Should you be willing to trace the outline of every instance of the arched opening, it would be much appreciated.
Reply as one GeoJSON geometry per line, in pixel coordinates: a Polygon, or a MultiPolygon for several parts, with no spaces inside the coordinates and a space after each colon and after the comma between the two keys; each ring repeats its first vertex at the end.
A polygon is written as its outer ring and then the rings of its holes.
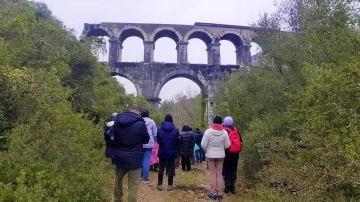
{"type": "Polygon", "coordinates": [[[138,94],[135,86],[134,83],[133,83],[128,79],[124,77],[116,75],[117,76],[113,76],[117,81],[120,85],[122,85],[125,89],[126,94],[134,94],[136,96],[138,94]]]}
{"type": "Polygon", "coordinates": [[[139,30],[130,28],[123,31],[121,33],[119,37],[119,40],[122,46],[122,54],[121,61],[124,62],[142,62],[144,58],[144,43],[143,45],[144,37],[143,35],[139,30]]]}
{"type": "Polygon", "coordinates": [[[88,31],[86,35],[87,37],[96,36],[105,36],[109,37],[109,34],[103,29],[99,28],[95,28],[92,26],[91,26],[89,31],[88,31]]]}
{"type": "Polygon", "coordinates": [[[108,32],[103,29],[99,28],[94,28],[96,27],[92,26],[88,29],[91,29],[86,33],[86,37],[88,38],[93,37],[97,38],[96,41],[93,42],[92,47],[92,51],[95,56],[96,58],[97,56],[98,61],[108,61],[109,49],[109,36],[108,32]]]}
{"type": "Polygon", "coordinates": [[[237,35],[233,33],[227,33],[220,37],[220,41],[221,45],[220,47],[221,55],[221,64],[228,65],[236,65],[236,50],[243,45],[243,43],[240,37],[237,35]]]}
{"type": "Polygon", "coordinates": [[[142,62],[144,59],[144,47],[143,40],[138,37],[133,36],[126,39],[122,44],[123,49],[122,50],[122,62],[142,62]]]}
{"type": "Polygon", "coordinates": [[[262,52],[262,50],[260,46],[255,42],[251,42],[251,47],[250,52],[251,50],[251,56],[253,56],[262,52]]]}
{"type": "Polygon", "coordinates": [[[157,62],[173,63],[177,63],[177,52],[176,48],[177,44],[173,40],[169,38],[164,37],[157,40],[156,40],[155,44],[154,57],[154,61],[157,62]]]}
{"type": "Polygon", "coordinates": [[[191,80],[186,78],[174,78],[165,83],[165,85],[161,88],[159,97],[164,101],[166,100],[170,100],[174,99],[180,94],[187,95],[188,97],[192,97],[196,96],[201,93],[201,89],[198,84],[191,80]]]}
{"type": "Polygon", "coordinates": [[[105,42],[105,47],[93,47],[98,49],[96,50],[92,50],[93,54],[98,58],[98,61],[105,62],[109,61],[108,60],[109,54],[109,39],[111,39],[107,36],[101,36],[103,37],[98,37],[98,39],[100,39],[104,44],[105,42]],[[101,49],[104,48],[104,50],[101,49]]]}
{"type": "Polygon", "coordinates": [[[220,46],[220,50],[221,64],[224,65],[236,65],[236,50],[234,46],[231,42],[226,40],[224,40],[220,41],[221,45],[220,46]]]}
{"type": "Polygon", "coordinates": [[[189,40],[188,49],[188,61],[189,63],[198,64],[207,64],[207,47],[202,40],[194,38],[194,39],[189,40]]]}
{"type": "Polygon", "coordinates": [[[201,31],[196,31],[192,33],[191,33],[188,38],[189,45],[188,46],[188,60],[190,63],[207,64],[207,48],[211,43],[212,39],[209,35],[201,31]]]}
{"type": "Polygon", "coordinates": [[[177,34],[174,31],[165,29],[165,30],[158,31],[154,36],[155,47],[154,54],[154,61],[156,62],[177,63],[177,52],[176,48],[178,41],[179,43],[179,38],[177,34]]]}
{"type": "Polygon", "coordinates": [[[198,84],[191,80],[187,78],[180,78],[176,77],[176,78],[169,80],[161,89],[160,94],[160,98],[162,98],[162,102],[159,109],[160,115],[164,116],[169,113],[172,114],[174,123],[180,128],[185,124],[189,124],[194,130],[196,127],[200,127],[203,123],[204,117],[202,106],[202,93],[201,89],[198,84]]]}
{"type": "Polygon", "coordinates": [[[261,60],[262,54],[262,50],[260,46],[256,43],[255,42],[251,42],[251,50],[250,48],[251,56],[251,64],[252,66],[256,66],[258,65],[260,60],[261,60]]]}

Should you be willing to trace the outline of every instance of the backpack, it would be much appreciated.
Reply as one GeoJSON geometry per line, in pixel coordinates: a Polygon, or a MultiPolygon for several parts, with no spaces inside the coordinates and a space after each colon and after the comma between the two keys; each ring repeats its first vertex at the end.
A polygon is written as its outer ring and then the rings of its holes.
{"type": "Polygon", "coordinates": [[[228,150],[229,153],[233,153],[237,154],[241,152],[242,148],[242,139],[240,134],[236,128],[234,127],[233,129],[225,127],[225,129],[228,133],[231,145],[230,146],[228,150]]]}

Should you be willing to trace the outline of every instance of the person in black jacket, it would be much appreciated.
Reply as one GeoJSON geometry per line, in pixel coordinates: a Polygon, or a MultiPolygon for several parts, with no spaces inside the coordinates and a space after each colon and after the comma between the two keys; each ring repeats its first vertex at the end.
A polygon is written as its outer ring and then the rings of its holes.
{"type": "Polygon", "coordinates": [[[116,173],[116,177],[114,189],[114,201],[117,202],[123,201],[123,179],[126,174],[128,175],[128,202],[137,202],[137,196],[138,188],[140,180],[143,157],[144,154],[143,145],[148,143],[150,138],[146,127],[145,122],[140,116],[141,112],[141,107],[137,105],[133,105],[128,111],[117,115],[115,121],[113,128],[114,132],[115,156],[116,173]]]}
{"type": "Polygon", "coordinates": [[[195,140],[194,135],[189,125],[183,125],[182,130],[180,134],[180,145],[179,156],[181,156],[181,158],[182,170],[185,171],[185,170],[190,171],[191,169],[191,163],[190,159],[194,151],[195,140]]]}
{"type": "Polygon", "coordinates": [[[203,136],[203,135],[199,128],[196,128],[194,133],[196,145],[199,147],[199,148],[200,149],[195,152],[196,154],[197,163],[202,163],[202,161],[205,161],[205,155],[204,151],[201,147],[201,143],[203,136]]]}

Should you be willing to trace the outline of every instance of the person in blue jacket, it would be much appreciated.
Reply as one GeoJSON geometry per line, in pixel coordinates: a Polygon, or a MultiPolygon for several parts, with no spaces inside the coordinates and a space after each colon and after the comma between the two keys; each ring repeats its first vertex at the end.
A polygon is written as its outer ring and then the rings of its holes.
{"type": "Polygon", "coordinates": [[[157,131],[157,139],[159,146],[159,150],[158,152],[159,162],[158,183],[157,188],[160,192],[162,189],[163,177],[165,166],[168,173],[168,191],[173,191],[173,180],[175,172],[175,159],[177,158],[177,154],[179,149],[179,131],[173,123],[173,119],[171,114],[167,114],[164,120],[161,124],[157,131]]]}
{"type": "Polygon", "coordinates": [[[132,105],[128,111],[117,115],[115,121],[113,128],[114,132],[115,156],[116,174],[116,178],[114,188],[114,201],[117,202],[123,201],[123,179],[127,173],[128,177],[128,202],[137,202],[137,197],[138,189],[140,181],[141,174],[141,170],[143,163],[143,154],[144,156],[143,144],[147,144],[150,139],[144,119],[140,117],[141,111],[141,107],[137,105],[132,105]]]}

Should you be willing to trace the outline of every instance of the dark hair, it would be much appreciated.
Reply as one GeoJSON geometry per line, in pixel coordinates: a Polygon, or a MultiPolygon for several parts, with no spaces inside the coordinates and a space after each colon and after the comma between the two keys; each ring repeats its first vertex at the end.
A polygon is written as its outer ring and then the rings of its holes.
{"type": "Polygon", "coordinates": [[[141,117],[149,117],[149,113],[150,114],[149,110],[145,109],[143,109],[141,113],[141,117]]]}
{"type": "Polygon", "coordinates": [[[183,124],[182,131],[191,131],[191,127],[189,125],[185,124],[184,126],[183,124]]]}
{"type": "Polygon", "coordinates": [[[171,114],[167,114],[165,117],[164,121],[166,122],[170,122],[173,123],[173,118],[171,114]]]}
{"type": "Polygon", "coordinates": [[[222,124],[222,117],[218,116],[215,116],[213,120],[213,123],[216,124],[222,124]]]}

